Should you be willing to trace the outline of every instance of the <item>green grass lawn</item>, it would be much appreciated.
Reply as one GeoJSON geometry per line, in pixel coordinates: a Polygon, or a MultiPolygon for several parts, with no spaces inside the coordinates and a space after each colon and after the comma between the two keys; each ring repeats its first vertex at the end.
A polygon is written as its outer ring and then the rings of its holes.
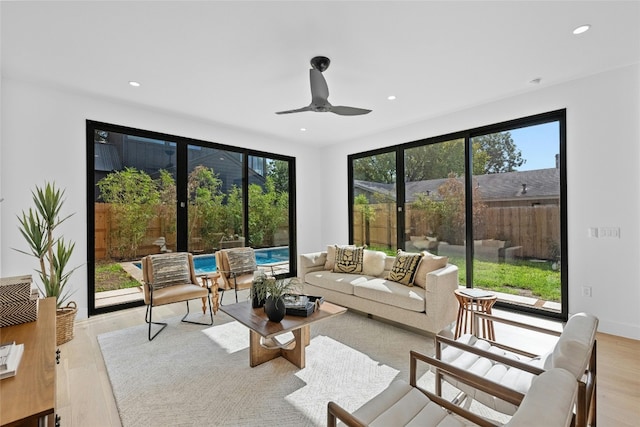
{"type": "Polygon", "coordinates": [[[97,262],[95,268],[95,286],[96,292],[100,292],[112,290],[130,288],[140,286],[139,282],[131,277],[117,262],[97,262]]]}
{"type": "MultiPolygon", "coordinates": [[[[498,263],[479,261],[475,260],[474,265],[474,287],[510,294],[527,296],[531,296],[548,301],[560,302],[560,272],[552,270],[549,263],[536,263],[528,261],[517,261],[513,263],[498,263]]],[[[466,284],[466,267],[463,258],[451,258],[449,262],[459,267],[459,278],[461,286],[466,284]]]]}
{"type": "MultiPolygon", "coordinates": [[[[513,263],[499,263],[480,261],[475,260],[474,265],[474,287],[515,295],[528,296],[554,302],[560,302],[560,272],[552,270],[549,262],[534,262],[521,260],[513,263]]],[[[466,285],[466,267],[464,258],[450,257],[449,262],[458,266],[459,270],[459,280],[461,285],[466,285]]],[[[391,256],[395,256],[396,251],[384,248],[370,247],[369,249],[382,251],[391,256]]]]}

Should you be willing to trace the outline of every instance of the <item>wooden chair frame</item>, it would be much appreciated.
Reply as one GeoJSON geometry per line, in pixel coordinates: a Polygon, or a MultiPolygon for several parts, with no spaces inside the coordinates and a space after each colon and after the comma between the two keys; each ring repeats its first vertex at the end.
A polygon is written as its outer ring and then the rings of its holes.
{"type": "MultiPolygon", "coordinates": [[[[581,379],[578,379],[578,395],[576,403],[576,418],[575,423],[576,427],[596,426],[596,390],[597,368],[597,340],[594,340],[588,364],[581,379]]],[[[435,338],[435,359],[442,360],[442,345],[449,345],[490,360],[536,375],[541,374],[544,370],[523,362],[462,343],[439,334],[435,338]]],[[[481,313],[474,313],[474,321],[477,322],[481,320],[501,323],[528,330],[559,337],[561,332],[524,323],[491,314],[481,313]]],[[[506,351],[531,358],[541,356],[536,354],[489,339],[481,339],[493,345],[506,351]]],[[[436,370],[436,394],[441,397],[442,389],[443,373],[448,370],[436,370]]],[[[469,376],[483,378],[469,372],[469,376]]],[[[497,386],[497,383],[492,383],[497,386]]]]}
{"type": "MultiPolygon", "coordinates": [[[[437,371],[445,373],[473,387],[516,405],[520,405],[524,397],[523,394],[481,377],[473,375],[466,371],[443,362],[437,359],[414,351],[410,351],[410,373],[409,384],[421,392],[430,400],[443,408],[464,418],[482,427],[497,427],[502,425],[497,424],[422,388],[417,385],[417,365],[419,361],[436,367],[437,371]]],[[[327,427],[335,427],[338,419],[350,427],[366,427],[366,423],[356,417],[336,403],[332,401],[328,403],[327,418],[327,427]]]]}

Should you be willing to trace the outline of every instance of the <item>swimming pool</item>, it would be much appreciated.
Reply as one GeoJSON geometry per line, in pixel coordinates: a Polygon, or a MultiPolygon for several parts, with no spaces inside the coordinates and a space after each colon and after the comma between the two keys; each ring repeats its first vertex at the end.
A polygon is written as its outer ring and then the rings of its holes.
{"type": "MultiPolygon", "coordinates": [[[[255,249],[256,261],[258,265],[265,265],[290,261],[289,260],[289,246],[283,246],[281,247],[265,248],[255,249]]],[[[205,254],[201,255],[194,255],[194,266],[195,272],[197,275],[211,273],[216,271],[216,263],[214,254],[205,254]]],[[[138,268],[142,268],[140,262],[136,262],[135,264],[138,268]]]]}

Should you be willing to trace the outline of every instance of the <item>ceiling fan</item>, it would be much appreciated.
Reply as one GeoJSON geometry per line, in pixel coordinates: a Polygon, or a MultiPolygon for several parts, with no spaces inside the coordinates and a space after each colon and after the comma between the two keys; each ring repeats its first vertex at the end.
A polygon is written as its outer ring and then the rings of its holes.
{"type": "Polygon", "coordinates": [[[346,106],[333,106],[328,100],[329,93],[326,81],[322,74],[329,66],[330,62],[329,58],[322,56],[317,56],[311,59],[310,80],[312,100],[310,105],[296,109],[277,112],[275,114],[285,114],[309,111],[320,112],[331,112],[335,114],[348,116],[368,114],[372,110],[346,106]]]}

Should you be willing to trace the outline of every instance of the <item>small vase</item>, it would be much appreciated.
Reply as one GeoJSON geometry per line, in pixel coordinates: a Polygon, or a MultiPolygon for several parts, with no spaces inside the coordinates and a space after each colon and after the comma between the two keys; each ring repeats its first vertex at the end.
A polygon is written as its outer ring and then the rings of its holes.
{"type": "Polygon", "coordinates": [[[269,296],[266,300],[264,306],[265,312],[270,321],[275,322],[279,322],[285,317],[286,311],[284,300],[281,298],[274,299],[273,297],[269,296]]]}

